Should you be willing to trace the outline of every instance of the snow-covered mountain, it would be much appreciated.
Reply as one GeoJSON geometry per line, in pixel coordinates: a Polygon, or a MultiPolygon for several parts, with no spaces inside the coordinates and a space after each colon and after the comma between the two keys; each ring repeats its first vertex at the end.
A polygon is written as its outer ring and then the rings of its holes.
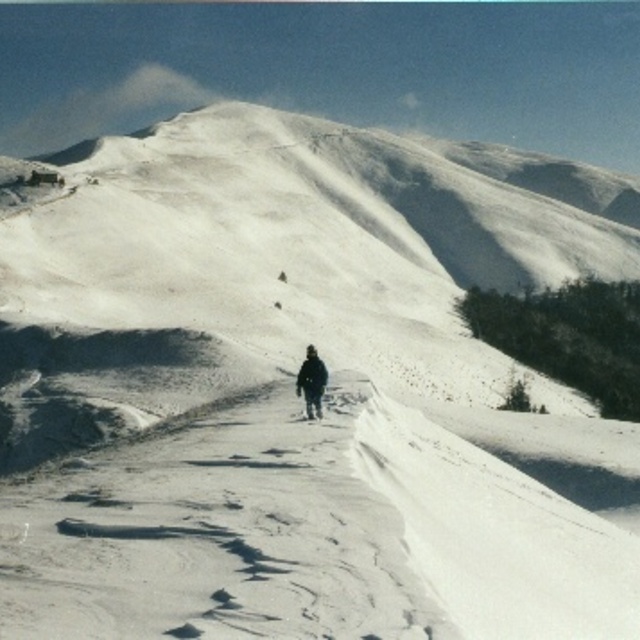
{"type": "Polygon", "coordinates": [[[635,425],[598,420],[588,400],[474,340],[455,312],[455,301],[472,283],[509,291],[542,287],[590,273],[606,279],[640,279],[640,178],[493,145],[461,143],[361,129],[244,103],[219,103],[128,136],[88,141],[41,161],[0,160],[0,350],[0,461],[5,471],[24,471],[54,454],[110,440],[82,458],[50,463],[22,483],[9,479],[1,486],[0,577],[9,594],[0,603],[0,638],[149,638],[170,630],[175,637],[374,638],[637,638],[640,580],[633,563],[640,549],[634,517],[640,468],[632,453],[640,435],[635,425]],[[315,426],[300,422],[293,378],[311,341],[332,372],[326,421],[315,426]],[[563,492],[554,464],[562,467],[567,484],[589,471],[606,474],[598,499],[581,506],[564,499],[494,456],[544,464],[551,487],[563,492]],[[546,405],[551,416],[520,416],[494,412],[513,376],[526,376],[534,403],[546,405]],[[36,170],[60,172],[64,185],[33,187],[16,180],[36,170]]]}

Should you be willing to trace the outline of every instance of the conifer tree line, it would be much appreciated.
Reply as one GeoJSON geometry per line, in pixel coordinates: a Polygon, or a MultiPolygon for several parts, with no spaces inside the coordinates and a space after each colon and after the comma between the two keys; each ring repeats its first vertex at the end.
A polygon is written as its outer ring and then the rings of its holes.
{"type": "Polygon", "coordinates": [[[458,303],[458,309],[475,337],[484,341],[524,364],[583,392],[598,404],[602,417],[631,421],[640,421],[640,281],[603,282],[593,276],[565,282],[558,290],[547,289],[539,294],[528,290],[519,296],[472,287],[458,303]]]}

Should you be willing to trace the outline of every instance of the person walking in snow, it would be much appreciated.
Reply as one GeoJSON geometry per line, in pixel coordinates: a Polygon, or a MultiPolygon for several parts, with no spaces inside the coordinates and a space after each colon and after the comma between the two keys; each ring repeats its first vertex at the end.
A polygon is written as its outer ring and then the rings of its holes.
{"type": "Polygon", "coordinates": [[[307,349],[307,357],[301,367],[297,380],[297,396],[301,397],[301,390],[304,390],[308,418],[312,421],[316,417],[323,418],[322,405],[322,400],[328,380],[328,372],[324,363],[319,357],[316,349],[313,345],[309,345],[307,349]]]}

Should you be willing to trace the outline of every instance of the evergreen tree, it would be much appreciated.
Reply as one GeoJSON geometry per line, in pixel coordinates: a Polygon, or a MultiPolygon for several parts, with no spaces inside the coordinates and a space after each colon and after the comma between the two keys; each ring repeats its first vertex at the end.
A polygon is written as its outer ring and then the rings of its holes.
{"type": "MultiPolygon", "coordinates": [[[[473,288],[459,302],[459,310],[475,337],[488,343],[523,363],[563,382],[589,395],[599,406],[603,417],[640,421],[640,282],[625,282],[607,283],[590,277],[566,282],[556,291],[549,289],[535,295],[530,289],[521,297],[473,288]]],[[[514,386],[511,392],[521,394],[527,390],[514,386]]],[[[517,397],[512,397],[510,403],[516,403],[517,397]]]]}
{"type": "Polygon", "coordinates": [[[504,404],[499,407],[500,410],[519,412],[532,412],[532,407],[529,395],[526,389],[526,384],[521,380],[517,380],[512,386],[506,399],[504,404]]]}

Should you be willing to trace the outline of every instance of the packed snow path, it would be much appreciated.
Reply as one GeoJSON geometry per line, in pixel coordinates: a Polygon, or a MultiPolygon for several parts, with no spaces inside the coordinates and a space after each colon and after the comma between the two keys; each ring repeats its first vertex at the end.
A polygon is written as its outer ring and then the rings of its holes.
{"type": "Polygon", "coordinates": [[[423,638],[441,615],[426,605],[417,577],[410,571],[401,545],[403,522],[390,504],[353,475],[347,454],[353,435],[353,423],[371,393],[368,385],[349,374],[330,390],[325,421],[312,423],[302,418],[302,402],[295,397],[293,382],[258,389],[255,394],[215,404],[184,423],[172,422],[136,443],[71,461],[59,474],[42,476],[27,484],[3,488],[2,499],[4,539],[0,540],[0,638],[157,638],[167,631],[178,637],[219,638],[423,638]],[[29,523],[27,539],[13,535],[29,523]]]}
{"type": "MultiPolygon", "coordinates": [[[[304,421],[292,378],[263,385],[167,421],[136,440],[77,459],[23,481],[4,480],[0,497],[0,639],[141,639],[162,637],[325,639],[536,640],[540,638],[595,640],[636,640],[640,626],[640,538],[578,507],[440,426],[445,420],[434,411],[425,413],[397,404],[359,374],[334,374],[323,422],[304,421]]],[[[450,418],[469,420],[459,408],[449,405],[450,418]]]]}

